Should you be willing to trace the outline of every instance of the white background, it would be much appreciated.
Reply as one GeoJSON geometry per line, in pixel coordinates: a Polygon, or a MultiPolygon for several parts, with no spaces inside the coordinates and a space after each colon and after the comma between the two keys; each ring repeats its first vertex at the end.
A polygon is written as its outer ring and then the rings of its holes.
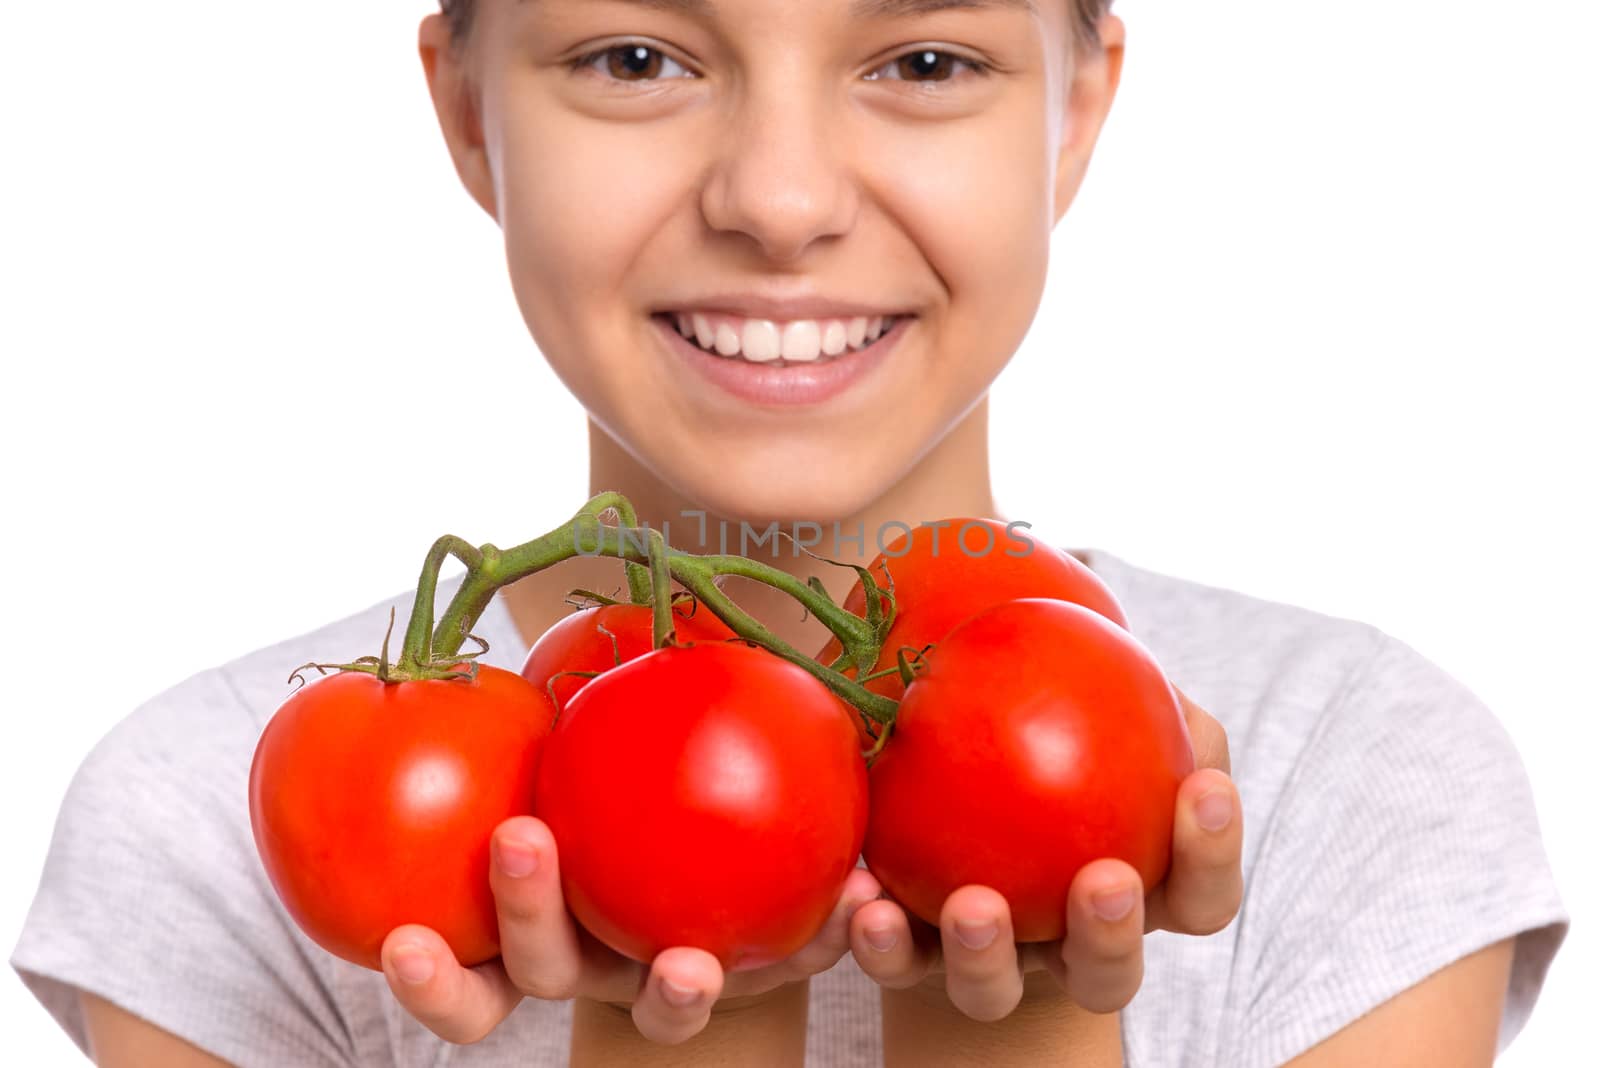
{"type": "MultiPolygon", "coordinates": [[[[1593,851],[1597,565],[1595,362],[1600,350],[1594,46],[1600,15],[1586,0],[1518,7],[1481,0],[1398,0],[1385,4],[1123,1],[1131,36],[1123,91],[1081,199],[1057,232],[1051,284],[1032,336],[994,394],[1001,505],[1064,544],[1104,547],[1139,565],[1368,621],[1413,644],[1480,694],[1505,720],[1527,764],[1560,886],[1577,920],[1531,1023],[1502,1064],[1570,1064],[1589,1043],[1600,879],[1593,851]]],[[[0,82],[7,162],[0,174],[0,304],[9,589],[2,640],[10,663],[0,768],[5,863],[0,882],[0,936],[8,953],[26,913],[63,789],[88,747],[138,703],[197,670],[347,614],[409,587],[430,540],[444,531],[509,545],[557,523],[582,499],[581,414],[543,365],[512,305],[495,228],[458,187],[437,133],[413,48],[423,1],[351,0],[316,7],[83,1],[12,6],[0,82]]],[[[7,1063],[78,1064],[76,1053],[9,971],[0,980],[7,1063]]]]}

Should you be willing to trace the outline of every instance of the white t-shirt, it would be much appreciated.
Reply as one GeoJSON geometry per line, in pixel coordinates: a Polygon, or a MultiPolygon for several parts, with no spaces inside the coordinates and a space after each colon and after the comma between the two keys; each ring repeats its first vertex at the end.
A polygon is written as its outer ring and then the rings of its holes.
{"type": "MultiPolygon", "coordinates": [[[[1245,817],[1243,907],[1227,929],[1203,938],[1156,931],[1146,937],[1144,984],[1120,1017],[1128,1066],[1278,1066],[1445,965],[1494,942],[1516,936],[1515,959],[1499,1032],[1502,1050],[1526,1022],[1569,922],[1545,855],[1525,768],[1502,724],[1468,689],[1406,644],[1371,626],[1138,568],[1103,550],[1078,550],[1121,601],[1133,632],[1181,689],[1226,726],[1245,817]]],[[[413,596],[411,590],[352,616],[190,677],[139,707],[90,752],[64,800],[40,886],[11,964],[80,1047],[86,1041],[74,987],[88,990],[228,1061],[247,1066],[396,1065],[524,1066],[566,1063],[571,1003],[527,1001],[484,1043],[456,1048],[435,1038],[397,1006],[381,975],[333,958],[304,937],[280,906],[258,861],[247,816],[247,774],[257,737],[289,690],[285,678],[300,663],[351,659],[376,649],[393,608],[405,619],[413,596]]],[[[876,989],[847,956],[812,982],[807,1064],[845,1066],[882,1063],[876,989]]],[[[498,597],[474,630],[491,644],[482,662],[517,671],[527,650],[498,597]]],[[[440,584],[440,605],[460,578],[440,584]]]]}

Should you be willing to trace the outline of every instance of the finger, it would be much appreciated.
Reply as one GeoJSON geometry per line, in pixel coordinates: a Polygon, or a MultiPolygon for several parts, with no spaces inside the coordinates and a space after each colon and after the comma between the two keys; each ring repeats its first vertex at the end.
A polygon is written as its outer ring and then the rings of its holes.
{"type": "Polygon", "coordinates": [[[722,993],[724,976],[717,960],[711,953],[698,949],[682,947],[665,950],[657,956],[632,1004],[632,1016],[639,1033],[652,1041],[664,1044],[678,1044],[695,1036],[706,1026],[713,1005],[722,993]]]}
{"type": "Polygon", "coordinates": [[[1137,992],[1143,980],[1143,888],[1138,872],[1124,861],[1107,858],[1083,866],[1069,888],[1066,923],[1067,933],[1061,947],[1060,960],[1065,968],[1065,987],[1072,1001],[1093,1013],[1109,1013],[1122,1009],[1137,992]]]}
{"type": "Polygon", "coordinates": [[[1197,768],[1218,768],[1231,776],[1231,757],[1226,730],[1220,722],[1195,703],[1174,684],[1173,689],[1179,698],[1184,710],[1186,724],[1189,731],[1197,768]]]}
{"type": "Polygon", "coordinates": [[[492,835],[490,884],[495,897],[504,970],[513,984],[526,995],[545,1000],[564,1000],[579,996],[624,1002],[634,995],[644,968],[608,951],[585,953],[579,934],[563,902],[557,846],[546,824],[533,817],[517,817],[502,822],[492,835]]]}
{"type": "Polygon", "coordinates": [[[470,968],[463,968],[440,935],[426,927],[407,924],[390,932],[380,951],[381,964],[393,995],[403,1008],[436,1035],[452,1043],[469,1044],[486,1037],[521,1001],[524,995],[511,983],[497,960],[470,968]]]}
{"type": "Polygon", "coordinates": [[[1023,996],[1023,979],[1008,906],[1003,896],[989,887],[965,886],[950,894],[941,911],[941,930],[947,998],[971,1019],[987,1022],[1002,1019],[1014,1010],[1023,996]]]}
{"type": "Polygon", "coordinates": [[[1217,769],[1201,769],[1188,776],[1181,785],[1176,803],[1171,864],[1167,876],[1147,904],[1147,929],[1160,928],[1193,935],[1208,935],[1225,928],[1237,913],[1243,896],[1241,863],[1243,832],[1242,808],[1234,782],[1217,769]]]}
{"type": "Polygon", "coordinates": [[[764,993],[785,982],[801,980],[828,970],[851,949],[850,924],[854,913],[864,904],[878,899],[882,889],[876,878],[864,867],[856,867],[847,877],[837,902],[828,919],[812,940],[786,960],[767,967],[731,973],[726,976],[724,996],[741,996],[764,993]]]}
{"type": "Polygon", "coordinates": [[[912,921],[896,902],[885,898],[862,905],[854,914],[848,927],[851,951],[862,971],[881,986],[891,989],[906,989],[919,983],[931,972],[938,953],[936,945],[920,943],[913,935],[912,921]]]}

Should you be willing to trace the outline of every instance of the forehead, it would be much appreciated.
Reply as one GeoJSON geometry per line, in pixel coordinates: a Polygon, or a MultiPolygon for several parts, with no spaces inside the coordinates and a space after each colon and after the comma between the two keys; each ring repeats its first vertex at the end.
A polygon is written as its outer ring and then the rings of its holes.
{"type": "MultiPolygon", "coordinates": [[[[988,13],[1027,21],[1050,38],[1061,38],[1069,55],[1078,43],[1078,13],[1087,0],[507,0],[506,12],[527,15],[549,14],[553,19],[601,9],[612,11],[654,11],[683,16],[708,26],[763,25],[776,29],[778,18],[798,18],[808,14],[825,19],[839,19],[835,27],[893,25],[902,20],[913,26],[918,19],[948,13],[988,13]]],[[[465,6],[478,0],[457,0],[465,6]]]]}
{"type": "MultiPolygon", "coordinates": [[[[846,11],[851,18],[865,20],[903,17],[957,10],[1010,10],[1038,14],[1038,0],[847,0],[846,11]]],[[[707,19],[715,18],[730,4],[736,7],[747,0],[609,0],[609,2],[659,10],[670,11],[707,19]]],[[[536,6],[560,0],[514,0],[518,6],[536,6]]],[[[809,0],[809,5],[822,6],[818,0],[809,0]]]]}

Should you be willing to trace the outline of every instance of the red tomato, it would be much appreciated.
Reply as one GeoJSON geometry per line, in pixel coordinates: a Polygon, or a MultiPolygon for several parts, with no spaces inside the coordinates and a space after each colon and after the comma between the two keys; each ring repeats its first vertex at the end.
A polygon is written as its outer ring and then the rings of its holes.
{"type": "MultiPolygon", "coordinates": [[[[886,588],[892,575],[897,612],[874,672],[895,667],[899,650],[906,647],[908,656],[932,643],[939,643],[953,628],[983,609],[1019,598],[1042,597],[1078,603],[1097,612],[1126,629],[1128,622],[1113,594],[1097,574],[1068,553],[1026,537],[1025,531],[1007,534],[1007,524],[987,519],[955,518],[940,527],[922,526],[888,546],[869,567],[879,585],[886,588]]],[[[905,690],[897,673],[866,683],[867,688],[896,700],[905,690]]],[[[866,594],[858,579],[842,605],[856,615],[866,615],[866,594]]],[[[837,640],[831,640],[815,658],[831,665],[842,652],[837,640]]]]}
{"type": "Polygon", "coordinates": [[[477,680],[434,680],[387,683],[353,670],[318,679],[289,697],[276,712],[259,740],[250,772],[249,801],[255,841],[267,874],[290,914],[312,940],[339,957],[378,971],[380,946],[390,930],[407,923],[423,924],[439,932],[465,966],[480,963],[498,955],[498,926],[488,878],[490,834],[498,822],[531,812],[539,751],[556,714],[548,696],[511,672],[480,664],[477,680]]]}
{"type": "Polygon", "coordinates": [[[800,668],[764,650],[737,643],[710,643],[652,651],[593,680],[573,698],[547,742],[536,789],[535,810],[556,838],[565,901],[580,924],[615,951],[642,962],[675,945],[705,948],[729,971],[758,967],[790,957],[821,930],[859,856],[867,815],[867,772],[854,730],[825,686],[800,668]]]}
{"type": "MultiPolygon", "coordinates": [[[[543,691],[553,677],[563,672],[603,672],[612,669],[620,660],[627,662],[653,650],[653,609],[647,605],[622,604],[584,608],[558,621],[535,642],[521,669],[521,675],[543,691]]],[[[675,634],[680,645],[696,641],[724,641],[736,635],[716,614],[702,605],[680,600],[673,608],[675,634]]],[[[558,706],[564,708],[571,697],[590,680],[578,675],[567,675],[556,679],[553,687],[558,706]]]]}
{"type": "Polygon", "coordinates": [[[870,772],[871,812],[865,850],[868,866],[886,889],[912,913],[935,925],[947,895],[968,883],[991,887],[1007,898],[1019,942],[1061,938],[1065,930],[1067,891],[1081,866],[1102,857],[1121,858],[1138,870],[1148,893],[1168,869],[1176,793],[1195,763],[1179,698],[1150,653],[1124,629],[1080,604],[1025,598],[984,611],[952,631],[905,693],[894,732],[870,772]]]}

